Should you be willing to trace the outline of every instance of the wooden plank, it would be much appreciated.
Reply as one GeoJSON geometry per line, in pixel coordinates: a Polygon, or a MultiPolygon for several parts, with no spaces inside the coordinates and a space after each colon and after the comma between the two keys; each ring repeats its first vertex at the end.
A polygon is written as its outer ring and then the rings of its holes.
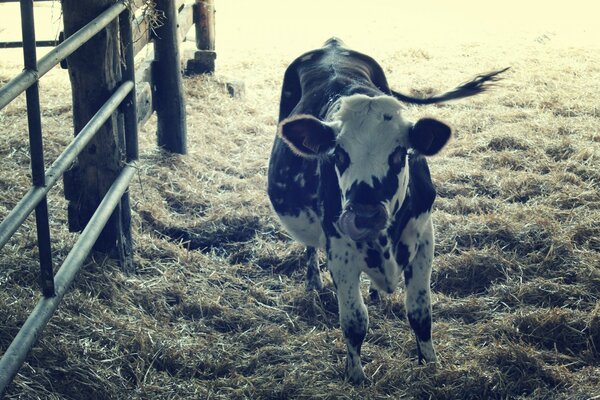
{"type": "Polygon", "coordinates": [[[137,55],[152,39],[152,32],[151,27],[149,21],[145,18],[144,13],[135,18],[132,24],[133,37],[134,49],[134,55],[137,55]]]}
{"type": "Polygon", "coordinates": [[[194,9],[192,4],[186,4],[180,11],[178,17],[178,31],[180,39],[183,41],[194,23],[194,9]]]}
{"type": "Polygon", "coordinates": [[[147,60],[137,67],[136,72],[136,93],[137,115],[137,120],[138,126],[143,126],[151,116],[155,109],[153,98],[152,83],[152,74],[153,60],[147,60]]]}
{"type": "MultiPolygon", "coordinates": [[[[148,44],[155,39],[153,31],[150,22],[145,18],[143,13],[138,16],[135,19],[132,23],[134,39],[134,54],[136,55],[148,44]]],[[[177,10],[179,10],[178,21],[178,29],[180,37],[183,39],[194,23],[193,16],[193,7],[191,3],[188,3],[184,0],[177,0],[177,10]]]]}

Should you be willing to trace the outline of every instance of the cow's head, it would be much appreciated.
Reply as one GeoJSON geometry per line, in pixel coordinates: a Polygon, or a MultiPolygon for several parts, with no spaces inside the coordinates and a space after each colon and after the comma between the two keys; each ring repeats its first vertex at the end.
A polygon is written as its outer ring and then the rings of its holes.
{"type": "Polygon", "coordinates": [[[357,241],[373,239],[390,224],[392,215],[401,205],[406,195],[409,175],[407,157],[409,149],[425,156],[437,154],[451,137],[451,129],[441,122],[429,118],[421,119],[414,124],[407,121],[401,115],[401,104],[390,96],[369,97],[364,95],[354,95],[342,99],[339,109],[327,123],[309,115],[296,115],[281,122],[278,133],[296,154],[309,158],[333,158],[341,193],[342,212],[338,221],[338,228],[345,234],[357,241]]]}

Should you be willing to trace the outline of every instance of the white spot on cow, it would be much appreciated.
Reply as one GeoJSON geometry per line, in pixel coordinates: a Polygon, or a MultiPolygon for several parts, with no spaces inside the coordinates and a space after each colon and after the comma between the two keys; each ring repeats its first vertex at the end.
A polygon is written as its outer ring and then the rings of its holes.
{"type": "Polygon", "coordinates": [[[325,235],[322,229],[319,217],[314,211],[307,209],[300,212],[299,216],[280,215],[280,220],[283,226],[290,235],[296,240],[310,247],[325,248],[325,235]]]}
{"type": "Polygon", "coordinates": [[[417,252],[419,245],[426,245],[420,242],[419,237],[423,236],[427,236],[432,233],[431,213],[430,212],[426,212],[416,217],[409,220],[401,236],[400,241],[405,245],[406,245],[409,251],[409,262],[412,262],[417,252]]]}
{"type": "Polygon", "coordinates": [[[349,155],[351,162],[347,170],[340,179],[340,186],[347,189],[353,182],[360,181],[372,185],[374,177],[381,178],[385,176],[389,169],[388,157],[400,145],[409,148],[408,134],[410,123],[403,118],[401,114],[402,107],[399,101],[389,96],[370,97],[363,95],[355,95],[343,98],[340,109],[333,117],[341,122],[341,130],[338,137],[338,143],[349,155]]]}
{"type": "Polygon", "coordinates": [[[302,188],[304,187],[306,183],[305,178],[303,173],[299,173],[293,178],[294,182],[298,184],[298,186],[302,188]]]}
{"type": "Polygon", "coordinates": [[[308,54],[302,57],[301,57],[300,61],[304,62],[309,61],[312,59],[313,55],[312,53],[310,54],[308,54]]]}

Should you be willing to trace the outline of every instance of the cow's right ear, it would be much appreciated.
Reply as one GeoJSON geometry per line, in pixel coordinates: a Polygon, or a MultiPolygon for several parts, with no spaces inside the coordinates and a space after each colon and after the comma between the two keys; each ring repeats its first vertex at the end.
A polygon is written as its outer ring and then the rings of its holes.
{"type": "Polygon", "coordinates": [[[312,158],[316,158],[320,155],[327,153],[335,147],[336,133],[332,125],[323,122],[311,115],[296,115],[282,121],[279,126],[278,133],[281,137],[295,153],[303,157],[312,158]]]}

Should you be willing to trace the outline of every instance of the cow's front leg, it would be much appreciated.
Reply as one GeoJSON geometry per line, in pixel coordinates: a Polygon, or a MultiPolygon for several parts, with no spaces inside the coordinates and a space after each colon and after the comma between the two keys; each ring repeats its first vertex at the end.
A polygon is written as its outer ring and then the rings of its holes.
{"type": "Polygon", "coordinates": [[[430,289],[430,280],[434,250],[433,239],[433,230],[431,228],[426,230],[417,248],[417,252],[413,260],[406,268],[404,273],[406,286],[406,305],[408,320],[416,336],[419,361],[420,364],[424,360],[428,363],[436,364],[437,360],[432,341],[432,327],[430,289]]]}
{"type": "Polygon", "coordinates": [[[345,373],[346,379],[355,384],[359,384],[364,381],[365,377],[362,366],[360,356],[362,344],[366,335],[368,324],[368,314],[361,295],[359,286],[360,280],[360,271],[349,265],[342,262],[343,265],[338,265],[334,262],[330,262],[330,269],[333,281],[336,288],[339,312],[340,323],[341,327],[347,347],[347,355],[345,369],[345,373]]]}

